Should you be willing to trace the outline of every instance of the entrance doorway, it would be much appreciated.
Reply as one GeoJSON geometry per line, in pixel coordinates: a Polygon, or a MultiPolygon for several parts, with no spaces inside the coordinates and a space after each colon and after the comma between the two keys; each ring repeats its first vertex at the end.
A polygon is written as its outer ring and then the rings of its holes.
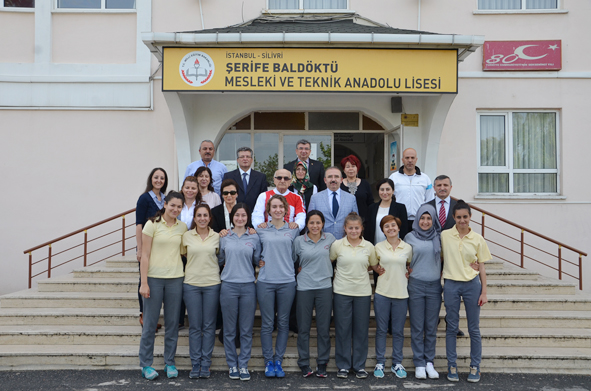
{"type": "MultiPolygon", "coordinates": [[[[254,169],[266,173],[268,184],[273,185],[273,171],[296,158],[295,150],[297,142],[303,139],[310,142],[312,149],[311,158],[321,161],[327,167],[333,165],[339,167],[341,159],[353,153],[361,162],[358,176],[369,182],[375,197],[378,195],[374,188],[377,181],[390,175],[391,169],[399,163],[391,165],[392,147],[400,144],[392,144],[392,141],[400,139],[398,130],[387,130],[375,121],[360,112],[254,112],[241,119],[228,128],[222,140],[217,147],[217,160],[225,164],[229,170],[236,169],[236,151],[239,147],[248,146],[254,150],[254,169]]],[[[399,156],[395,151],[394,155],[399,156]]]]}

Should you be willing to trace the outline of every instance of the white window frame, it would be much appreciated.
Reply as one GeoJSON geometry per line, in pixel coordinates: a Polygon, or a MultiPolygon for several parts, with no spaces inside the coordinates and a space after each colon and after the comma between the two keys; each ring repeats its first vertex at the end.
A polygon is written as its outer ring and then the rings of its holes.
{"type": "Polygon", "coordinates": [[[477,144],[477,198],[557,198],[562,199],[561,192],[561,169],[560,165],[561,159],[560,132],[560,110],[515,109],[513,110],[479,110],[476,117],[477,125],[477,136],[476,140],[477,144]],[[557,167],[554,169],[513,169],[513,140],[512,117],[512,113],[554,113],[556,117],[556,150],[557,167]],[[481,116],[504,116],[505,124],[505,166],[481,166],[481,144],[480,132],[481,116]],[[547,173],[556,174],[556,192],[548,193],[515,193],[513,176],[520,173],[547,173]],[[481,193],[479,183],[479,174],[487,174],[489,173],[497,173],[508,174],[509,180],[509,188],[507,193],[481,193]]]}
{"type": "Polygon", "coordinates": [[[475,5],[475,9],[472,14],[516,14],[514,13],[523,14],[536,14],[559,13],[568,13],[568,10],[563,9],[563,0],[557,0],[557,7],[552,9],[527,9],[526,4],[527,0],[520,0],[523,2],[521,4],[522,8],[520,9],[478,9],[478,0],[474,0],[476,4],[475,5]]]}
{"type": "MultiPolygon", "coordinates": [[[[4,0],[0,0],[0,12],[4,11],[13,12],[34,12],[35,10],[35,6],[33,7],[5,7],[4,2],[4,0]]],[[[36,0],[35,4],[38,1],[43,1],[41,0],[36,0]]]]}
{"type": "MultiPolygon", "coordinates": [[[[53,12],[60,13],[136,13],[137,7],[137,2],[142,0],[136,0],[136,4],[135,8],[131,9],[106,9],[106,0],[101,0],[101,7],[93,9],[89,8],[58,8],[58,0],[53,0],[53,12]]],[[[43,1],[39,0],[37,1],[43,1]]]]}
{"type": "Polygon", "coordinates": [[[273,9],[269,8],[269,0],[267,0],[266,9],[263,13],[272,13],[276,14],[281,13],[285,14],[296,13],[354,13],[356,12],[350,9],[350,0],[347,0],[346,8],[338,9],[303,9],[304,0],[299,0],[299,9],[273,9]]]}

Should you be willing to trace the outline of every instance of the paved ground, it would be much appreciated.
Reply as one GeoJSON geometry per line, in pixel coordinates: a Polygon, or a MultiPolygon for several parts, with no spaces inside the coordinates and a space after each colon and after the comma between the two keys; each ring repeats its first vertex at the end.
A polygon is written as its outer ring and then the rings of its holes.
{"type": "Polygon", "coordinates": [[[150,382],[141,378],[140,371],[84,371],[65,370],[61,371],[40,371],[0,372],[0,391],[39,390],[94,391],[160,390],[242,390],[246,391],[281,390],[382,390],[431,389],[435,391],[470,390],[529,391],[535,390],[550,391],[591,391],[591,376],[566,375],[562,376],[521,374],[483,374],[481,382],[476,384],[466,382],[466,375],[462,373],[460,383],[449,383],[443,376],[438,380],[416,381],[411,373],[408,379],[398,379],[389,374],[383,379],[370,378],[363,380],[358,380],[351,376],[346,380],[336,378],[335,374],[331,374],[327,379],[310,378],[304,379],[298,374],[290,373],[283,379],[266,379],[262,372],[253,373],[251,381],[247,382],[228,380],[227,373],[215,372],[210,379],[194,380],[188,378],[188,371],[180,371],[179,379],[162,379],[150,382]]]}

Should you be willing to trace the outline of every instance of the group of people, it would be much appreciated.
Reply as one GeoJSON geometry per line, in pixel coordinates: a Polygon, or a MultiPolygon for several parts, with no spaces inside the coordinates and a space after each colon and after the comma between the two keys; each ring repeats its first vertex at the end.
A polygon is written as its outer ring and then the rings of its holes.
{"type": "Polygon", "coordinates": [[[369,270],[375,277],[374,309],[376,325],[374,377],[385,377],[387,333],[392,333],[392,371],[398,379],[407,377],[403,362],[404,325],[409,312],[416,379],[439,378],[434,366],[436,335],[443,294],[445,300],[447,379],[458,382],[456,340],[459,330],[460,301],[464,301],[471,345],[469,382],[480,381],[481,342],[479,326],[480,307],[487,302],[485,262],[492,258],[483,238],[469,228],[471,209],[464,201],[450,199],[451,178],[440,174],[433,183],[416,165],[416,150],[409,148],[403,152],[403,167],[375,185],[380,199],[375,203],[369,183],[357,176],[362,163],[353,154],[342,159],[340,167],[324,168],[322,163],[310,158],[311,144],[303,139],[296,144],[297,159],[274,173],[275,188],[269,191],[265,175],[252,169],[253,152],[248,146],[237,149],[238,169],[228,172],[224,165],[214,160],[214,144],[206,139],[199,148],[202,159],[189,165],[180,192],[167,192],[168,178],[165,170],[156,167],[150,174],[145,191],[138,200],[136,226],[140,280],[138,292],[142,330],[139,355],[143,378],[154,379],[159,375],[152,366],[155,335],[161,308],[164,303],[165,343],[164,347],[165,373],[170,379],[179,375],[174,360],[179,328],[184,327],[186,309],[189,324],[190,378],[209,378],[216,328],[220,328],[231,379],[250,380],[248,365],[251,354],[255,313],[258,302],[261,319],[260,335],[266,377],[284,377],[283,362],[290,328],[297,328],[298,363],[304,377],[313,375],[309,350],[311,325],[314,317],[317,331],[316,377],[326,377],[331,345],[329,327],[334,319],[337,377],[346,379],[351,371],[358,378],[366,378],[372,285],[369,270]],[[272,332],[277,330],[274,347],[272,332]]]}

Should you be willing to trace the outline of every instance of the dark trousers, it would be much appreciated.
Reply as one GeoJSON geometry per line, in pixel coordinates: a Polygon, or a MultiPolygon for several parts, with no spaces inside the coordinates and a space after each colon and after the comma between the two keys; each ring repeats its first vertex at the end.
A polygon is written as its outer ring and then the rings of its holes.
{"type": "Polygon", "coordinates": [[[368,351],[368,336],[371,300],[371,296],[348,296],[335,293],[333,310],[334,314],[336,339],[335,346],[335,360],[338,370],[342,369],[358,371],[365,368],[368,351]]]}
{"type": "Polygon", "coordinates": [[[330,328],[332,308],[332,288],[301,291],[297,291],[297,321],[298,331],[297,345],[299,357],[298,362],[298,367],[306,367],[310,365],[309,342],[311,325],[314,307],[316,310],[316,321],[318,354],[317,361],[317,365],[328,364],[331,346],[330,335],[330,328]]]}

